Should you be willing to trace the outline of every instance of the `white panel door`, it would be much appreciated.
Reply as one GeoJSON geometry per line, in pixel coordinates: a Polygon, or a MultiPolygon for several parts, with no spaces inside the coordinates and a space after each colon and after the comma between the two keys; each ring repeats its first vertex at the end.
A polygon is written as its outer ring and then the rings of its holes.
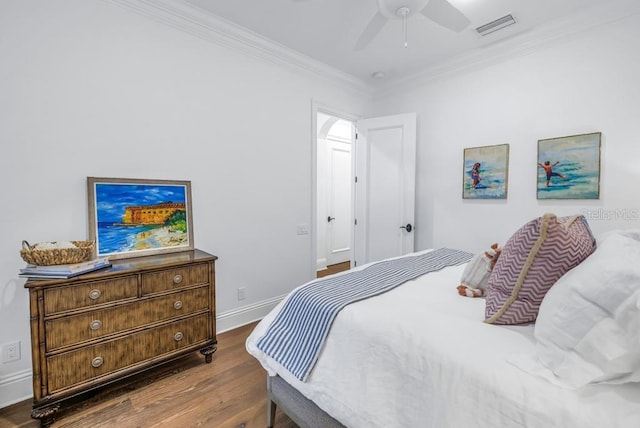
{"type": "Polygon", "coordinates": [[[355,187],[354,208],[355,212],[353,249],[354,253],[353,265],[359,265],[409,253],[414,251],[415,172],[416,128],[416,113],[405,114],[360,120],[357,124],[357,137],[355,147],[355,187]]]}
{"type": "Polygon", "coordinates": [[[351,175],[351,143],[333,141],[329,141],[330,177],[328,201],[327,234],[327,264],[330,265],[350,261],[351,229],[351,175]]]}

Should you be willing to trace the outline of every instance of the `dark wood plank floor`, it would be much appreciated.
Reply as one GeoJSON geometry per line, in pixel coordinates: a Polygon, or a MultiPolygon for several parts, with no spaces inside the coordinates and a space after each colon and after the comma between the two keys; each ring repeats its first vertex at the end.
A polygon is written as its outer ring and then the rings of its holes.
{"type": "Polygon", "coordinates": [[[345,271],[350,269],[350,261],[345,262],[332,265],[327,266],[327,269],[325,269],[317,271],[317,278],[323,277],[329,275],[340,272],[345,271]]]}
{"type": "MultiPolygon", "coordinates": [[[[202,355],[194,353],[124,383],[104,388],[82,402],[66,406],[61,410],[51,426],[55,428],[171,427],[262,428],[266,427],[266,373],[256,360],[246,352],[244,343],[255,323],[218,335],[218,349],[211,364],[205,364],[202,355]]],[[[0,410],[0,428],[22,427],[37,428],[40,423],[30,418],[31,399],[0,410]]],[[[276,418],[276,428],[298,428],[287,416],[278,411],[276,418]]]]}

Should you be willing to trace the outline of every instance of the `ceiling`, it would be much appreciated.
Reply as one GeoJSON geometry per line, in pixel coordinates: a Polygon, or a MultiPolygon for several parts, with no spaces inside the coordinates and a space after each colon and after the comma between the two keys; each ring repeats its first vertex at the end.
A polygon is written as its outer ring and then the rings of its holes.
{"type": "MultiPolygon", "coordinates": [[[[458,56],[499,44],[515,37],[569,18],[597,6],[613,2],[615,0],[448,0],[470,20],[470,25],[459,33],[443,27],[419,13],[410,15],[406,22],[406,48],[402,19],[390,19],[364,49],[354,49],[362,33],[378,10],[378,0],[183,0],[202,12],[232,23],[270,41],[288,48],[371,84],[414,75],[458,56]],[[509,14],[514,17],[517,23],[485,36],[480,36],[474,29],[509,14]]],[[[415,6],[426,3],[426,0],[385,0],[415,6]]]]}

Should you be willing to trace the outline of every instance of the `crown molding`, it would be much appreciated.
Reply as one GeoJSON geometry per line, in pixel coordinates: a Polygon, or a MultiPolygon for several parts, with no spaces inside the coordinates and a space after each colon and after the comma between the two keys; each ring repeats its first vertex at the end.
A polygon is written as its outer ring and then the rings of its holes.
{"type": "Polygon", "coordinates": [[[104,0],[145,17],[200,38],[206,41],[241,52],[249,56],[292,69],[295,72],[303,71],[313,76],[327,81],[333,85],[337,85],[360,96],[372,97],[374,92],[373,87],[362,80],[284,46],[222,18],[214,16],[197,7],[182,0],[104,0]]]}
{"type": "Polygon", "coordinates": [[[566,40],[602,26],[607,25],[640,13],[640,3],[636,0],[620,0],[611,2],[587,10],[573,17],[560,20],[539,28],[479,49],[459,55],[449,60],[411,75],[390,81],[377,87],[373,99],[383,98],[399,91],[404,91],[428,84],[434,80],[479,69],[490,66],[541,50],[560,40],[566,40]]]}
{"type": "Polygon", "coordinates": [[[411,90],[441,78],[490,66],[543,49],[553,43],[640,13],[640,3],[636,0],[613,0],[581,12],[572,17],[553,22],[544,26],[454,57],[446,61],[408,76],[373,85],[335,68],[300,53],[227,20],[213,15],[183,0],[102,0],[115,4],[145,17],[208,41],[233,50],[298,72],[302,71],[357,95],[373,99],[383,98],[399,91],[411,90]]]}

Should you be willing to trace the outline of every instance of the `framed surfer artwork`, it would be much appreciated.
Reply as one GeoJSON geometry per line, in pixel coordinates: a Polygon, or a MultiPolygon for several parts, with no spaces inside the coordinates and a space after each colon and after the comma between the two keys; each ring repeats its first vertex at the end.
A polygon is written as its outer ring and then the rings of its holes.
{"type": "Polygon", "coordinates": [[[600,174],[601,132],[538,140],[537,173],[537,199],[599,199],[600,174]]]}
{"type": "Polygon", "coordinates": [[[508,175],[509,144],[496,145],[468,148],[464,148],[463,159],[463,190],[462,195],[463,199],[507,199],[508,175]]]}
{"type": "Polygon", "coordinates": [[[96,257],[105,257],[115,259],[189,250],[194,249],[191,202],[191,181],[184,181],[87,177],[89,213],[89,237],[96,242],[96,257]]]}

